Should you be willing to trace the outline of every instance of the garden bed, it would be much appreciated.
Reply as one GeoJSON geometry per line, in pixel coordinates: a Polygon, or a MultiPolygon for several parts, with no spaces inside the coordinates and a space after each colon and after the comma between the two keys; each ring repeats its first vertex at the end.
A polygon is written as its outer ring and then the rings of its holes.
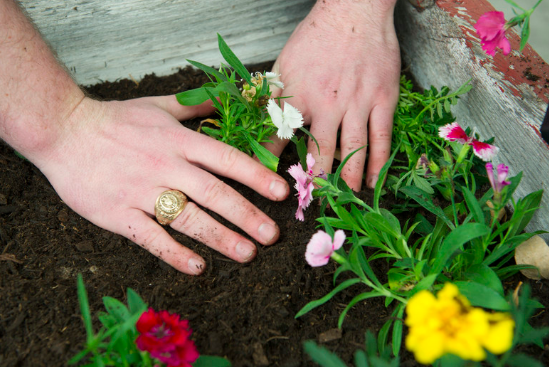
{"type": "MultiPolygon", "coordinates": [[[[75,213],[62,202],[41,172],[28,162],[16,156],[8,146],[0,143],[0,295],[0,366],[60,366],[82,349],[85,337],[76,294],[76,275],[82,272],[89,295],[92,313],[103,309],[101,297],[108,296],[124,300],[126,287],[134,288],[154,309],[174,312],[189,320],[199,353],[228,357],[234,366],[314,366],[302,350],[302,342],[315,339],[349,363],[355,350],[364,346],[364,334],[367,329],[377,332],[389,317],[391,309],[386,309],[381,298],[370,299],[359,303],[347,314],[341,330],[337,330],[337,320],[341,312],[356,293],[355,287],[342,292],[329,302],[295,320],[294,315],[308,302],[320,298],[333,289],[332,276],[336,268],[333,262],[322,268],[311,268],[304,259],[305,246],[316,229],[319,208],[314,204],[306,211],[305,222],[296,221],[294,217],[297,201],[292,197],[282,202],[272,202],[238,183],[226,181],[277,222],[281,229],[280,240],[270,248],[259,245],[256,260],[246,265],[239,264],[183,235],[169,229],[174,238],[206,259],[207,268],[203,276],[193,277],[181,274],[130,241],[95,226],[75,213]]],[[[100,99],[126,99],[144,96],[170,94],[197,87],[206,81],[204,74],[188,68],[167,77],[147,76],[138,83],[128,79],[87,87],[88,92],[100,99]]],[[[293,182],[286,169],[296,162],[296,153],[289,147],[281,157],[279,172],[289,183],[293,182]]],[[[535,295],[545,306],[549,306],[548,281],[529,281],[535,295]]],[[[536,326],[549,326],[549,313],[541,310],[531,321],[536,326]]],[[[528,353],[548,364],[549,353],[532,346],[528,353]]],[[[504,283],[508,291],[527,279],[517,275],[504,283]]],[[[385,261],[379,260],[373,263],[378,274],[384,274],[385,261]]],[[[403,353],[403,365],[416,365],[410,354],[403,353]]],[[[372,193],[366,189],[360,196],[367,203],[372,193]]],[[[262,64],[250,70],[270,70],[270,64],[262,64]]],[[[185,125],[196,129],[199,121],[188,121],[185,125]]],[[[382,205],[391,207],[390,197],[383,198],[382,205]]],[[[213,214],[216,219],[235,230],[231,224],[213,214]]]]}

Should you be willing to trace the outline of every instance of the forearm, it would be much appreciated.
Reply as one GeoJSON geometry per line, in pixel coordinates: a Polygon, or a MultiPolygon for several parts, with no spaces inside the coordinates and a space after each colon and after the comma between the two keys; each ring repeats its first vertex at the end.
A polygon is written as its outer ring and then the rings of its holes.
{"type": "Polygon", "coordinates": [[[46,154],[49,149],[58,142],[66,128],[65,124],[68,118],[84,97],[83,93],[65,70],[57,61],[45,42],[13,0],[0,0],[0,90],[2,94],[0,101],[0,138],[31,160],[36,157],[46,154]]]}

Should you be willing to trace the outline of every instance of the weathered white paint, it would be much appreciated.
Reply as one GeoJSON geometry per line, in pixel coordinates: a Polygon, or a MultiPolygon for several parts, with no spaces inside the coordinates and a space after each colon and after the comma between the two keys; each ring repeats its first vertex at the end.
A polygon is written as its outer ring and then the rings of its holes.
{"type": "Polygon", "coordinates": [[[208,65],[219,65],[222,60],[217,47],[217,33],[220,33],[244,63],[268,61],[275,59],[298,22],[304,18],[314,4],[314,0],[296,0],[282,1],[260,0],[97,0],[24,0],[19,1],[52,47],[80,84],[87,85],[107,80],[111,81],[131,76],[138,80],[147,74],[167,75],[186,65],[186,59],[196,60],[208,65]]]}
{"type": "MultiPolygon", "coordinates": [[[[151,72],[161,75],[169,74],[186,65],[185,59],[192,59],[211,65],[218,65],[222,60],[217,49],[216,33],[222,34],[229,44],[245,63],[274,60],[296,25],[308,12],[315,0],[150,0],[146,1],[128,0],[22,0],[23,6],[80,84],[90,84],[105,80],[114,80],[131,76],[137,80],[151,72]]],[[[469,9],[489,8],[486,0],[400,0],[396,10],[395,19],[405,60],[419,85],[423,87],[447,85],[454,89],[472,77],[474,89],[461,99],[454,111],[460,122],[477,128],[483,138],[496,137],[496,143],[501,149],[499,161],[510,165],[512,175],[522,170],[525,178],[517,191],[518,198],[548,185],[549,179],[549,149],[539,136],[539,129],[547,103],[547,88],[535,85],[520,77],[514,68],[519,67],[517,54],[506,59],[499,55],[493,59],[485,55],[481,49],[472,27],[478,15],[472,16],[469,9]],[[410,1],[421,5],[420,9],[411,6],[410,1]]],[[[549,229],[549,191],[543,199],[543,207],[534,219],[528,230],[549,229]]],[[[541,61],[534,51],[526,49],[532,65],[536,66],[541,61]]],[[[545,83],[546,73],[541,76],[540,83],[545,83]]],[[[516,36],[513,42],[516,49],[516,36]]]]}
{"type": "MultiPolygon", "coordinates": [[[[527,230],[549,230],[549,149],[538,133],[547,105],[548,90],[545,86],[547,76],[547,66],[532,49],[526,49],[525,54],[529,60],[525,65],[518,53],[505,57],[499,53],[493,60],[483,52],[473,29],[475,21],[469,12],[475,5],[471,2],[486,3],[478,0],[458,1],[447,0],[428,3],[424,1],[423,8],[416,8],[407,1],[399,1],[396,12],[396,22],[404,58],[419,85],[425,89],[433,85],[438,88],[447,85],[454,90],[471,78],[474,88],[460,100],[453,110],[461,124],[477,128],[482,138],[496,137],[495,143],[501,149],[496,161],[509,165],[512,176],[523,171],[523,179],[517,191],[517,197],[523,197],[530,192],[545,189],[542,205],[527,230]],[[532,83],[515,70],[531,65],[538,74],[544,73],[538,82],[532,83]]],[[[513,36],[512,45],[516,49],[518,40],[513,36]]],[[[486,5],[481,9],[491,10],[486,5]]]]}

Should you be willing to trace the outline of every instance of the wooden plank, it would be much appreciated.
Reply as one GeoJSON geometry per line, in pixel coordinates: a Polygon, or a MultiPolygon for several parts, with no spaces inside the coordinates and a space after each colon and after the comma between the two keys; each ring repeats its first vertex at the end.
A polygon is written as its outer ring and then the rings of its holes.
{"type": "Polygon", "coordinates": [[[86,85],[107,80],[111,81],[131,76],[138,80],[152,71],[158,75],[168,75],[187,65],[186,59],[196,60],[209,65],[219,65],[222,60],[217,48],[217,33],[221,34],[244,63],[251,63],[274,60],[299,21],[303,19],[314,4],[314,0],[292,0],[280,1],[258,0],[158,0],[139,1],[135,0],[103,0],[99,1],[83,0],[24,0],[20,2],[43,35],[57,53],[59,58],[72,73],[79,84],[86,85]]]}
{"type": "MultiPolygon", "coordinates": [[[[549,67],[530,46],[526,47],[522,55],[515,51],[506,57],[499,53],[493,58],[483,52],[473,26],[483,13],[494,9],[487,1],[476,0],[399,1],[395,15],[395,23],[397,27],[404,59],[419,85],[424,88],[447,85],[454,90],[470,78],[474,87],[453,109],[459,123],[477,128],[481,138],[486,139],[494,136],[496,145],[501,149],[496,162],[508,164],[512,176],[523,171],[523,179],[516,193],[516,197],[523,197],[529,193],[541,189],[547,190],[549,179],[549,147],[542,139],[539,131],[548,102],[549,67]],[[539,77],[535,82],[531,76],[539,77]]],[[[549,230],[549,193],[546,192],[540,208],[527,230],[549,230]]],[[[518,50],[519,38],[514,33],[509,36],[513,50],[518,50]]]]}

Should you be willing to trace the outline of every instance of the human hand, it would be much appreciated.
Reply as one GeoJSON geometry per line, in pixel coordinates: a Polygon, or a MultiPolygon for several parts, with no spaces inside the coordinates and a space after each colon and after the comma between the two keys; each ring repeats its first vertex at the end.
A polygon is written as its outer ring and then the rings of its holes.
{"type": "MultiPolygon", "coordinates": [[[[306,124],[310,124],[310,131],[319,143],[320,155],[314,142],[309,140],[308,150],[316,160],[314,169],[317,174],[321,169],[330,173],[336,147],[338,130],[341,126],[340,146],[342,159],[356,149],[368,145],[368,164],[366,174],[366,182],[369,187],[374,187],[381,169],[388,159],[390,152],[393,117],[399,93],[400,53],[393,22],[393,11],[396,0],[378,0],[374,2],[340,1],[325,0],[317,2],[307,17],[299,24],[282,51],[273,68],[273,72],[280,74],[285,86],[284,90],[273,93],[272,97],[293,96],[287,101],[302,112],[306,124]]],[[[341,175],[352,189],[358,191],[361,187],[367,151],[363,149],[353,155],[344,168],[341,175]]],[[[273,143],[265,146],[278,156],[288,143],[274,136],[273,143]]]]}
{"type": "Polygon", "coordinates": [[[282,178],[248,156],[229,146],[182,126],[179,121],[207,114],[213,109],[206,104],[191,107],[181,106],[173,96],[143,98],[127,101],[100,102],[85,98],[72,113],[59,136],[47,151],[31,160],[42,170],[64,202],[85,218],[105,229],[120,234],[138,244],[183,273],[200,274],[205,268],[204,259],[176,242],[154,218],[155,201],[162,192],[169,189],[181,190],[190,200],[183,211],[171,224],[172,228],[207,245],[232,259],[241,262],[251,261],[256,253],[256,246],[245,237],[223,226],[202,210],[199,206],[212,210],[236,225],[261,244],[270,245],[278,239],[279,230],[275,222],[263,213],[232,188],[215,177],[212,173],[225,176],[245,184],[271,200],[283,200],[288,195],[289,187],[282,178]]]}

